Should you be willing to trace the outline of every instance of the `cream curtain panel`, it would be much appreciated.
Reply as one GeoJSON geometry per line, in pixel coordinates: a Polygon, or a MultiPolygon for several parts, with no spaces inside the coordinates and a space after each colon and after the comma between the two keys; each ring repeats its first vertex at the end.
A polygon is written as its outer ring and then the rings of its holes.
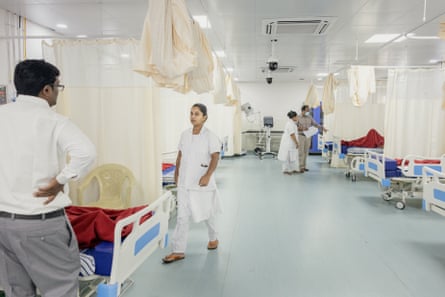
{"type": "Polygon", "coordinates": [[[309,88],[305,99],[304,104],[307,105],[312,108],[316,108],[316,107],[320,106],[320,100],[315,86],[312,82],[309,88]]]}
{"type": "Polygon", "coordinates": [[[158,88],[152,86],[150,80],[138,74],[133,71],[133,58],[136,53],[138,42],[134,40],[115,40],[56,40],[51,45],[44,43],[43,47],[44,59],[54,63],[61,71],[61,81],[66,87],[64,92],[60,94],[57,110],[72,119],[90,138],[96,146],[98,154],[97,165],[108,163],[119,163],[129,168],[133,173],[137,181],[137,187],[133,192],[132,205],[146,204],[157,198],[161,192],[161,158],[160,141],[162,137],[160,129],[161,123],[159,115],[160,105],[158,88]]]}
{"type": "Polygon", "coordinates": [[[160,91],[161,102],[160,100],[160,116],[162,120],[161,130],[160,147],[162,152],[172,152],[177,151],[179,139],[182,132],[191,126],[190,119],[190,112],[191,106],[195,103],[202,103],[206,105],[208,109],[208,119],[205,125],[217,135],[221,141],[227,140],[229,153],[233,153],[236,134],[234,125],[236,116],[236,106],[228,106],[214,103],[213,95],[208,93],[204,94],[197,94],[191,93],[185,94],[181,94],[170,89],[163,88],[160,91]]]}
{"type": "Polygon", "coordinates": [[[197,67],[197,55],[191,17],[190,17],[184,0],[159,0],[155,1],[149,1],[149,8],[144,22],[141,40],[141,47],[135,62],[135,70],[144,75],[150,76],[161,86],[175,89],[179,92],[186,93],[190,90],[188,80],[185,75],[197,67]]]}
{"type": "Polygon", "coordinates": [[[442,86],[445,80],[445,69],[419,69],[415,70],[409,69],[397,69],[388,71],[388,78],[387,97],[385,117],[385,146],[384,150],[385,154],[391,157],[403,157],[409,154],[415,154],[424,156],[437,157],[445,153],[445,110],[441,109],[442,99],[442,86]]]}
{"type": "Polygon", "coordinates": [[[332,73],[327,76],[323,89],[322,102],[322,107],[324,115],[330,114],[334,112],[335,108],[335,91],[338,84],[334,76],[332,73]]]}
{"type": "Polygon", "coordinates": [[[325,116],[325,125],[329,130],[326,138],[330,139],[335,136],[345,140],[349,140],[364,136],[372,128],[376,130],[383,135],[385,114],[385,107],[386,83],[378,81],[376,89],[376,93],[370,95],[365,105],[358,107],[354,106],[351,102],[349,94],[349,84],[345,81],[341,81],[337,87],[335,98],[336,98],[334,112],[325,116]]]}
{"type": "Polygon", "coordinates": [[[373,66],[352,66],[348,71],[348,76],[350,95],[352,102],[354,106],[363,106],[367,101],[370,95],[376,92],[376,87],[375,70],[373,66]]]}

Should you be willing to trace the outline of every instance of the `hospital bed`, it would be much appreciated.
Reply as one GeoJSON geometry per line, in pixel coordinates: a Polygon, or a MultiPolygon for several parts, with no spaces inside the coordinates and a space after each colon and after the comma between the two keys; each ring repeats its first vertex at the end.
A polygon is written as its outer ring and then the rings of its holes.
{"type": "Polygon", "coordinates": [[[323,135],[320,133],[318,133],[318,148],[322,153],[322,158],[326,159],[330,164],[332,157],[333,145],[333,141],[329,141],[325,140],[324,135],[323,135]]]}
{"type": "Polygon", "coordinates": [[[443,172],[445,164],[445,156],[434,158],[412,155],[408,155],[400,161],[390,158],[385,157],[383,154],[370,151],[365,151],[365,175],[377,181],[382,191],[381,197],[386,201],[396,198],[402,199],[396,202],[396,208],[401,209],[405,208],[407,198],[422,198],[423,193],[422,172],[423,168],[428,167],[443,172]]]}
{"type": "MultiPolygon", "coordinates": [[[[88,254],[93,255],[97,267],[110,267],[110,273],[106,275],[95,275],[78,279],[80,284],[79,297],[85,297],[95,296],[100,297],[115,297],[120,296],[134,283],[129,278],[132,273],[136,271],[157,248],[166,248],[168,241],[168,224],[170,213],[172,197],[171,192],[166,192],[153,203],[130,216],[118,221],[114,230],[114,239],[113,243],[108,243],[106,249],[102,248],[98,253],[93,251],[88,254]],[[122,238],[123,229],[131,225],[131,232],[124,238],[122,238]],[[143,219],[150,215],[149,219],[143,220],[143,219]]],[[[0,286],[0,295],[2,290],[0,286]]]]}
{"type": "Polygon", "coordinates": [[[351,179],[354,183],[356,180],[357,174],[361,174],[365,176],[365,152],[369,151],[377,153],[383,153],[383,149],[381,148],[352,147],[342,146],[342,152],[340,155],[340,159],[343,159],[346,165],[346,169],[345,174],[346,177],[351,179]]]}
{"type": "Polygon", "coordinates": [[[433,168],[424,167],[422,176],[423,182],[423,206],[426,211],[433,211],[442,215],[445,216],[445,173],[432,169],[433,168]]]}
{"type": "Polygon", "coordinates": [[[94,249],[91,249],[86,253],[94,257],[96,264],[96,272],[100,267],[100,271],[106,282],[95,283],[96,278],[90,278],[92,285],[81,286],[81,297],[95,296],[96,292],[95,284],[97,286],[97,297],[110,297],[121,296],[133,283],[129,278],[132,273],[158,248],[165,248],[168,242],[168,222],[171,208],[172,194],[168,191],[151,204],[130,216],[118,221],[114,230],[114,239],[113,243],[106,242],[97,245],[94,249]],[[124,229],[131,225],[131,232],[122,239],[122,233],[124,229]],[[110,270],[109,276],[105,271],[110,270]],[[151,215],[148,219],[144,220],[148,215],[151,215]]]}

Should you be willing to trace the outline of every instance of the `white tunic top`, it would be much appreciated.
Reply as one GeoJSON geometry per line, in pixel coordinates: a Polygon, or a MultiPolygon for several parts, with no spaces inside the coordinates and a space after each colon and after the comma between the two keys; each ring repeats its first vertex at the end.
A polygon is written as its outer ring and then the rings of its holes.
{"type": "MultiPolygon", "coordinates": [[[[212,215],[218,214],[221,210],[218,191],[213,173],[211,177],[208,186],[204,187],[199,187],[199,180],[207,171],[210,164],[212,154],[221,150],[221,143],[217,136],[203,126],[199,135],[193,135],[192,128],[188,129],[182,133],[178,148],[181,152],[182,156],[179,170],[178,183],[178,199],[186,199],[185,204],[189,205],[192,216],[195,222],[207,219],[212,215]],[[200,201],[209,197],[210,193],[211,204],[201,205],[200,201]]],[[[189,215],[179,208],[177,216],[189,215]]]]}
{"type": "Polygon", "coordinates": [[[67,191],[59,193],[53,201],[47,205],[42,204],[48,199],[44,197],[37,198],[32,195],[39,187],[46,186],[51,179],[55,177],[59,183],[66,184],[69,180],[78,178],[87,173],[95,158],[95,148],[89,139],[67,118],[53,111],[45,100],[37,97],[20,95],[15,103],[11,103],[0,107],[0,137],[1,141],[0,150],[0,211],[4,211],[19,214],[39,214],[53,211],[71,204],[67,191]],[[70,161],[66,164],[67,155],[71,156],[70,161]]]}
{"type": "Polygon", "coordinates": [[[295,142],[291,139],[291,135],[294,134],[296,138],[298,134],[298,129],[296,123],[292,120],[290,118],[288,122],[287,122],[281,139],[280,146],[278,154],[278,159],[281,161],[287,161],[296,162],[297,150],[295,142]]]}

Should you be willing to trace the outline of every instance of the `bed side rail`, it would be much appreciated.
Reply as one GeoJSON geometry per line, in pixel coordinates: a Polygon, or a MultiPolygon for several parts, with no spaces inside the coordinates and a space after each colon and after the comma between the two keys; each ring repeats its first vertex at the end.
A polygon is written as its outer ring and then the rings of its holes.
{"type": "Polygon", "coordinates": [[[171,206],[170,205],[172,198],[172,194],[169,190],[151,204],[138,212],[128,217],[117,222],[114,233],[114,247],[112,265],[109,286],[117,286],[117,297],[120,293],[120,286],[158,247],[165,248],[168,240],[168,223],[171,206]],[[122,241],[121,235],[123,227],[132,225],[132,232],[122,241]],[[141,222],[142,218],[147,215],[151,213],[151,217],[143,222],[141,222]]]}
{"type": "Polygon", "coordinates": [[[445,173],[427,167],[423,167],[423,176],[422,174],[423,188],[424,192],[423,193],[423,206],[426,211],[430,211],[432,210],[440,214],[445,216],[445,173]]]}

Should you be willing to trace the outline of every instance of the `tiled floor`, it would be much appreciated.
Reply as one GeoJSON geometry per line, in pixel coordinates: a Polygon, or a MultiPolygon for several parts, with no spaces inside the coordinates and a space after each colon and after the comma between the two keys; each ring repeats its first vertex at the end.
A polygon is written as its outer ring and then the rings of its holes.
{"type": "MultiPolygon", "coordinates": [[[[148,259],[131,278],[136,282],[124,296],[129,297],[161,296],[176,297],[285,297],[437,297],[445,295],[445,218],[435,214],[422,211],[420,201],[410,201],[405,211],[396,209],[393,202],[387,202],[380,198],[377,183],[359,176],[355,183],[345,178],[342,169],[331,168],[320,156],[311,156],[309,160],[309,172],[291,176],[280,174],[280,161],[269,159],[260,160],[251,154],[245,157],[225,159],[220,162],[216,175],[223,200],[225,212],[220,218],[220,247],[215,251],[206,250],[207,234],[204,224],[192,224],[185,260],[167,265],[161,264],[161,258],[171,250],[159,250],[148,259]]],[[[171,229],[176,224],[172,218],[171,229]]]]}

